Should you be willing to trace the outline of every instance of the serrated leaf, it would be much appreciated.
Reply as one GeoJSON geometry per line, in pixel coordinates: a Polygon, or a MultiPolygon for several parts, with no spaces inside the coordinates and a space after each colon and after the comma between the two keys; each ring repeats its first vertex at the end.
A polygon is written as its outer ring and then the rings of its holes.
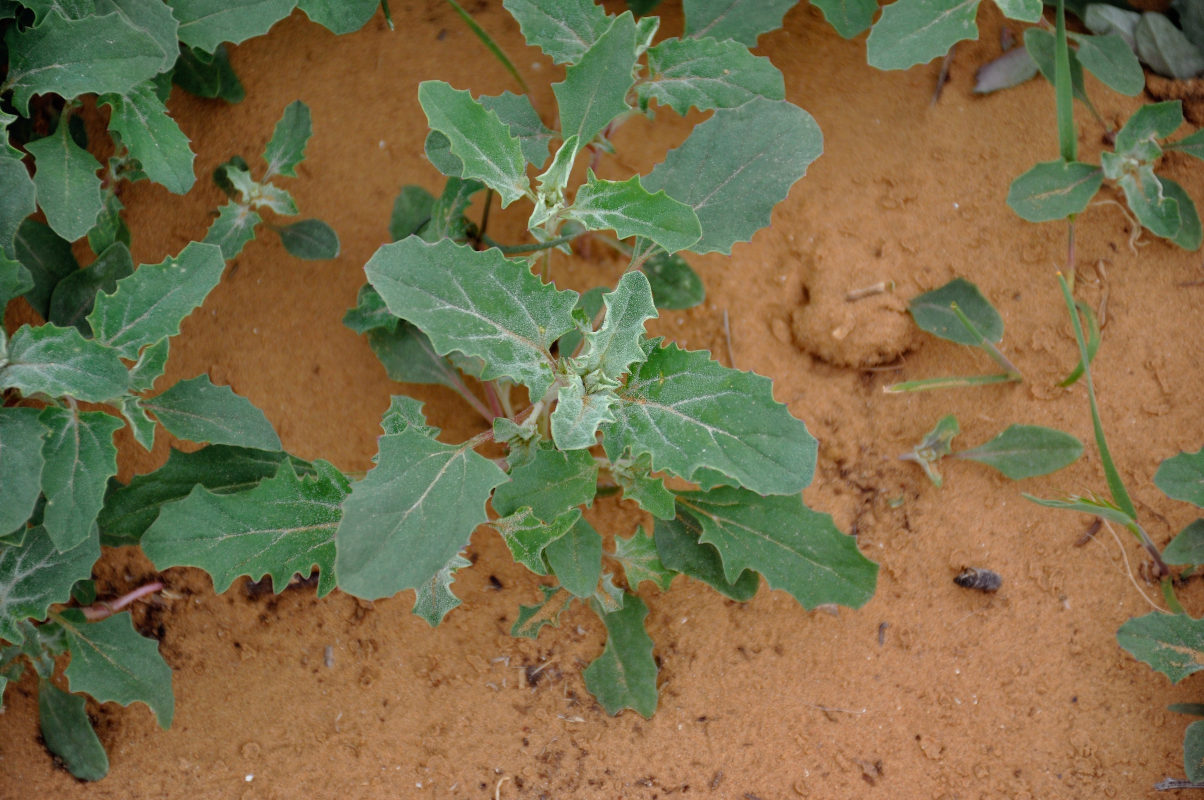
{"type": "Polygon", "coordinates": [[[267,32],[276,22],[287,17],[296,5],[297,0],[201,0],[170,0],[174,15],[179,21],[178,37],[182,43],[212,53],[222,42],[239,43],[267,32]]]}
{"type": "Polygon", "coordinates": [[[1200,218],[1194,202],[1181,185],[1167,178],[1159,178],[1164,194],[1178,205],[1180,224],[1178,232],[1169,239],[1183,249],[1191,251],[1198,250],[1204,240],[1204,228],[1201,224],[1200,218]]]}
{"type": "Polygon", "coordinates": [[[249,241],[255,239],[255,228],[263,219],[248,206],[243,205],[235,201],[231,201],[221,206],[203,241],[220,247],[224,259],[229,260],[237,256],[249,241]]]}
{"type": "Polygon", "coordinates": [[[102,253],[114,244],[119,243],[123,244],[128,248],[130,244],[130,234],[129,229],[121,215],[124,206],[115,191],[102,190],[103,206],[94,226],[87,232],[87,242],[94,253],[102,253]]]}
{"type": "Polygon", "coordinates": [[[236,578],[246,574],[256,581],[269,574],[277,592],[282,591],[296,572],[307,576],[315,566],[320,570],[318,597],[324,596],[335,587],[335,533],[341,517],[341,505],[351,488],[346,478],[326,461],[315,461],[317,475],[311,478],[298,477],[290,462],[284,461],[276,475],[243,492],[216,494],[198,485],[184,499],[164,506],[141,540],[141,548],[160,570],[173,566],[197,566],[207,571],[213,577],[215,592],[225,592],[236,578]]]}
{"type": "Polygon", "coordinates": [[[44,678],[39,681],[38,701],[41,734],[47,748],[61,759],[70,773],[80,780],[97,781],[108,775],[109,763],[104,748],[92,727],[85,707],[87,703],[82,696],[65,692],[59,689],[48,680],[44,678]]]}
{"type": "MultiPolygon", "coordinates": [[[[61,280],[79,270],[79,265],[72,252],[71,244],[60,237],[44,223],[28,218],[20,223],[13,243],[17,258],[28,269],[35,287],[26,294],[27,301],[44,318],[48,318],[51,295],[61,280]]],[[[9,209],[0,205],[0,225],[9,209]]],[[[0,203],[4,203],[3,184],[0,177],[0,203]]],[[[0,159],[0,173],[3,173],[4,159],[0,159]]]]}
{"type": "Polygon", "coordinates": [[[62,612],[58,620],[66,634],[71,659],[65,671],[71,691],[87,693],[101,702],[116,702],[126,706],[134,702],[143,702],[153,711],[162,729],[170,727],[174,712],[171,670],[159,652],[158,642],[137,634],[128,613],[116,614],[96,622],[87,623],[82,612],[70,608],[62,612]]]}
{"type": "Polygon", "coordinates": [[[525,160],[530,164],[539,167],[547,161],[549,153],[549,142],[553,135],[552,131],[545,126],[526,95],[517,95],[509,92],[494,96],[482,95],[477,99],[486,110],[495,112],[501,121],[509,127],[511,134],[519,140],[525,160]]]}
{"type": "Polygon", "coordinates": [[[195,179],[193,168],[194,155],[188,139],[155,93],[153,84],[148,82],[135,87],[123,95],[110,94],[102,95],[98,102],[111,107],[109,127],[120,136],[120,140],[129,150],[131,156],[137,159],[149,178],[177,194],[184,194],[193,186],[195,179]]]}
{"type": "Polygon", "coordinates": [[[757,593],[760,585],[760,575],[752,570],[744,570],[733,583],[727,580],[718,550],[712,545],[701,542],[702,527],[695,518],[685,511],[680,511],[676,518],[656,520],[654,526],[654,538],[659,558],[666,568],[704,582],[723,595],[739,602],[747,601],[757,593]]]}
{"type": "Polygon", "coordinates": [[[61,124],[54,134],[25,144],[26,150],[34,157],[35,169],[33,180],[37,190],[38,204],[44,212],[51,228],[66,240],[73,241],[85,235],[95,222],[103,207],[100,178],[96,174],[101,165],[93,155],[76,144],[70,135],[66,124],[61,124]]]}
{"type": "Polygon", "coordinates": [[[610,26],[611,22],[604,9],[592,0],[504,0],[503,6],[517,21],[527,43],[538,47],[556,63],[577,63],[610,26]]]}
{"type": "Polygon", "coordinates": [[[170,340],[165,338],[146,347],[141,351],[135,364],[129,371],[130,381],[130,390],[134,392],[142,392],[150,390],[159,377],[164,374],[170,348],[170,340]]]}
{"type": "Polygon", "coordinates": [[[44,619],[51,604],[68,602],[74,582],[89,578],[94,564],[100,558],[100,546],[95,538],[89,539],[70,551],[59,552],[44,529],[37,526],[27,532],[21,545],[0,547],[0,639],[20,644],[25,638],[18,623],[26,619],[44,619]]]}
{"type": "Polygon", "coordinates": [[[297,7],[306,13],[310,20],[321,25],[336,34],[341,35],[358,31],[374,16],[380,4],[380,0],[298,0],[297,7]]]}
{"type": "Polygon", "coordinates": [[[1038,22],[1041,18],[1043,6],[1041,0],[995,0],[995,4],[1007,18],[1030,23],[1038,22]]]}
{"type": "Polygon", "coordinates": [[[312,134],[312,122],[309,107],[299,100],[295,100],[286,107],[281,118],[276,124],[272,137],[266,146],[263,157],[267,167],[263,180],[267,181],[275,175],[296,176],[295,167],[305,158],[305,148],[312,134]]]}
{"type": "Polygon", "coordinates": [[[236,394],[227,386],[215,386],[206,374],[191,379],[180,381],[163,393],[141,401],[142,407],[151,412],[176,437],[200,443],[227,444],[266,450],[278,450],[281,446],[279,439],[263,413],[245,398],[236,394]]]}
{"type": "Polygon", "coordinates": [[[1180,80],[1190,79],[1204,71],[1204,53],[1187,39],[1183,32],[1174,26],[1164,14],[1153,12],[1144,12],[1134,28],[1134,40],[1137,56],[1158,74],[1180,80]]]}
{"type": "Polygon", "coordinates": [[[689,248],[694,252],[730,252],[734,243],[748,240],[760,229],[768,225],[773,205],[785,198],[791,186],[805,174],[808,165],[822,153],[822,134],[811,115],[788,102],[756,98],[737,109],[720,109],[708,120],[695,127],[683,144],[675,149],[642,180],[643,187],[652,193],[661,190],[694,209],[702,228],[702,238],[689,248]]]}
{"type": "Polygon", "coordinates": [[[1022,218],[1031,222],[1039,222],[1063,219],[1083,211],[1099,189],[1104,177],[1099,167],[1084,163],[1057,160],[1038,164],[1014,180],[1009,189],[1007,204],[1022,218]]]}
{"type": "Polygon", "coordinates": [[[501,517],[508,517],[523,507],[529,507],[540,520],[549,523],[575,507],[592,503],[596,491],[598,468],[593,456],[586,450],[559,451],[555,450],[538,450],[532,460],[511,470],[509,481],[498,486],[493,495],[492,506],[501,517]]]}
{"type": "Polygon", "coordinates": [[[21,326],[11,338],[8,347],[7,362],[0,366],[0,388],[16,388],[26,396],[41,393],[52,397],[69,396],[87,402],[104,402],[121,394],[128,388],[128,371],[115,351],[97,342],[86,339],[74,328],[62,328],[50,323],[36,327],[21,326]]]}
{"type": "Polygon", "coordinates": [[[20,229],[27,224],[40,225],[25,219],[36,210],[36,187],[25,166],[19,158],[0,156],[0,250],[10,257],[17,256],[24,264],[25,259],[13,245],[20,229]]]}
{"type": "Polygon", "coordinates": [[[485,503],[492,489],[505,481],[505,474],[496,465],[465,446],[446,445],[411,428],[399,433],[380,437],[378,463],[354,488],[344,504],[344,514],[337,533],[336,575],[341,589],[358,597],[371,599],[389,596],[407,588],[417,589],[433,578],[446,563],[467,544],[474,528],[486,520],[485,503]]]}
{"type": "Polygon", "coordinates": [[[615,537],[615,551],[612,557],[623,566],[628,587],[634,591],[644,582],[652,582],[660,591],[666,591],[676,573],[664,565],[660,559],[654,538],[642,528],[637,528],[631,537],[615,537]]]}
{"type": "Polygon", "coordinates": [[[96,0],[96,11],[101,14],[116,13],[131,27],[145,33],[155,41],[162,55],[157,72],[161,73],[172,68],[179,56],[178,33],[178,23],[169,6],[159,0],[96,0]]]}
{"type": "MultiPolygon", "coordinates": [[[[289,456],[283,453],[215,444],[193,452],[171,451],[165,464],[153,472],[135,476],[125,485],[111,481],[105,496],[104,506],[98,518],[103,543],[109,546],[137,544],[145,531],[155,520],[164,506],[185,497],[199,484],[214,494],[244,493],[280,471],[282,461],[289,456]]],[[[302,471],[303,464],[293,461],[294,472],[302,471]]]]}
{"type": "Polygon", "coordinates": [[[659,519],[671,519],[676,515],[674,495],[665,487],[663,479],[650,475],[650,457],[645,455],[635,460],[624,458],[612,463],[610,472],[617,485],[622,489],[624,498],[635,501],[639,506],[659,519]]]}
{"type": "Polygon", "coordinates": [[[468,91],[460,91],[441,81],[423,81],[419,87],[419,101],[431,127],[448,138],[451,153],[462,162],[460,177],[478,179],[498,192],[503,208],[530,192],[521,144],[495,112],[489,111],[472,97],[468,91]]]}
{"type": "Polygon", "coordinates": [[[772,588],[785,590],[807,609],[831,602],[858,608],[873,595],[878,567],[861,554],[853,537],[845,535],[836,528],[830,515],[813,511],[804,505],[800,495],[762,497],[745,489],[721,487],[705,492],[690,492],[677,495],[679,504],[698,520],[702,528],[701,542],[711,544],[720,552],[727,581],[735,581],[745,569],[760,572],[772,588]]]}
{"type": "Polygon", "coordinates": [[[42,455],[42,437],[44,430],[38,420],[39,410],[34,408],[12,407],[0,407],[0,531],[12,531],[25,524],[34,510],[41,488],[40,478],[44,462],[42,455]]]}
{"type": "Polygon", "coordinates": [[[577,295],[540,282],[523,263],[508,261],[495,248],[481,252],[444,240],[429,245],[414,237],[380,247],[365,267],[368,278],[387,303],[390,312],[422,328],[441,355],[456,351],[484,360],[483,380],[507,377],[528,386],[533,397],[540,397],[552,383],[554,363],[548,351],[553,342],[574,327],[571,316],[577,295]]]}
{"type": "Polygon", "coordinates": [[[38,420],[46,431],[41,453],[45,463],[42,472],[42,491],[47,499],[43,520],[44,527],[59,551],[69,551],[93,535],[108,479],[117,473],[117,449],[113,441],[114,433],[123,426],[121,420],[105,412],[82,412],[77,414],[70,409],[51,406],[42,410],[38,420]]]}
{"type": "Polygon", "coordinates": [[[458,178],[462,176],[463,165],[460,159],[451,153],[451,143],[449,138],[437,130],[430,130],[424,142],[424,154],[433,166],[445,176],[458,178]]]}
{"type": "Polygon", "coordinates": [[[901,0],[885,7],[882,16],[874,26],[867,40],[867,60],[870,65],[883,70],[897,70],[906,69],[944,55],[956,42],[979,37],[975,18],[980,0],[901,0]]]}
{"type": "Polygon", "coordinates": [[[309,260],[323,260],[337,258],[340,250],[340,242],[336,232],[326,223],[319,219],[309,218],[287,225],[274,227],[287,252],[294,257],[309,260]]]}
{"type": "Polygon", "coordinates": [[[29,115],[29,99],[35,94],[55,93],[68,100],[85,93],[123,93],[152,78],[161,70],[165,54],[154,37],[117,13],[93,16],[78,20],[70,20],[57,11],[48,15],[41,25],[20,30],[16,26],[10,27],[5,38],[9,54],[9,68],[5,85],[12,88],[14,104],[23,115],[29,115]]]}
{"type": "Polygon", "coordinates": [[[211,244],[191,242],[176,256],[168,258],[158,264],[140,266],[137,271],[117,282],[115,292],[97,295],[94,308],[88,318],[96,340],[113,348],[124,358],[135,360],[142,348],[179,333],[182,320],[201,304],[220,280],[225,264],[220,248],[211,244]]]}
{"type": "Polygon", "coordinates": [[[1115,91],[1128,96],[1136,96],[1145,89],[1145,77],[1139,61],[1131,48],[1118,33],[1104,36],[1073,35],[1073,39],[1078,45],[1076,56],[1082,66],[1115,91]]]}
{"type": "Polygon", "coordinates": [[[431,219],[431,213],[435,200],[434,196],[421,187],[414,185],[403,186],[394,203],[389,225],[390,241],[398,241],[418,232],[431,219]]]}
{"type": "Polygon", "coordinates": [[[878,9],[877,0],[817,0],[814,4],[819,8],[830,25],[845,39],[851,39],[869,28],[878,9]]]}
{"type": "Polygon", "coordinates": [[[1133,656],[1169,678],[1175,683],[1204,668],[1204,620],[1193,619],[1184,614],[1171,614],[1160,612],[1153,612],[1144,616],[1127,620],[1117,632],[1118,644],[1133,656]]]}
{"type": "Polygon", "coordinates": [[[601,575],[602,540],[600,535],[583,517],[578,517],[566,533],[547,544],[543,553],[551,569],[563,587],[577,597],[588,598],[593,595],[601,575]]]}
{"type": "Polygon", "coordinates": [[[634,458],[649,452],[652,468],[693,480],[706,469],[715,470],[753,491],[772,494],[795,494],[808,485],[814,470],[817,444],[804,425],[773,399],[770,380],[752,373],[730,369],[710,360],[705,352],[684,351],[672,344],[655,348],[618,394],[623,402],[615,409],[616,422],[602,427],[607,455],[615,462],[629,447],[634,458]]]}
{"type": "Polygon", "coordinates": [[[628,110],[626,96],[633,83],[632,75],[636,61],[636,24],[630,12],[626,12],[612,20],[609,28],[595,41],[579,60],[566,69],[564,81],[552,85],[559,109],[560,135],[566,140],[575,135],[580,147],[585,147],[614,119],[628,110]]]}
{"type": "Polygon", "coordinates": [[[87,267],[71,273],[58,282],[51,295],[48,312],[48,321],[64,327],[71,326],[76,328],[86,337],[93,338],[93,331],[87,317],[93,309],[97,296],[105,291],[112,292],[116,287],[118,281],[134,273],[134,266],[131,254],[125,244],[117,242],[107,248],[87,267]]]}
{"type": "Polygon", "coordinates": [[[156,423],[138,403],[138,398],[127,394],[118,401],[117,406],[123,416],[126,420],[136,441],[146,450],[150,451],[153,447],[156,429],[156,423]]]}
{"type": "Polygon", "coordinates": [[[1184,565],[1197,565],[1204,564],[1204,519],[1197,519],[1184,528],[1164,549],[1162,555],[1164,561],[1169,564],[1184,565]]]}
{"type": "Polygon", "coordinates": [[[565,450],[578,450],[587,449],[597,444],[597,432],[601,425],[615,421],[613,409],[619,401],[613,390],[605,387],[588,390],[580,376],[574,374],[568,377],[569,382],[558,390],[556,407],[550,416],[552,438],[558,448],[565,450]]]}
{"type": "Polygon", "coordinates": [[[1004,330],[1003,320],[974,284],[962,278],[956,278],[938,289],[918,295],[909,302],[908,309],[916,323],[920,328],[938,337],[964,345],[979,346],[979,339],[966,328],[951,308],[955,303],[982,335],[992,342],[1000,343],[1004,330]]]}
{"type": "Polygon", "coordinates": [[[211,54],[197,49],[185,47],[181,48],[179,57],[172,75],[174,82],[184,90],[200,97],[222,99],[229,103],[241,102],[245,96],[245,90],[230,64],[225,46],[220,46],[211,54]]]}
{"type": "Polygon", "coordinates": [[[514,559],[537,575],[547,575],[548,571],[542,552],[549,544],[567,533],[581,516],[581,509],[574,508],[549,523],[545,523],[534,514],[529,506],[524,506],[514,513],[495,520],[490,523],[504,539],[514,559]]]}
{"type": "Polygon", "coordinates": [[[644,361],[646,354],[641,344],[644,340],[645,322],[658,316],[648,280],[642,272],[628,272],[622,276],[614,290],[605,293],[602,297],[606,310],[602,325],[597,330],[584,333],[584,347],[578,359],[578,368],[584,373],[598,371],[607,377],[617,379],[628,372],[633,363],[644,361]]]}
{"type": "Polygon", "coordinates": [[[700,277],[680,255],[658,252],[646,261],[641,268],[649,282],[656,308],[663,310],[681,310],[698,306],[705,298],[705,289],[700,277]]]}
{"type": "Polygon", "coordinates": [[[685,35],[694,38],[710,37],[719,40],[733,39],[749,47],[754,47],[760,34],[779,28],[786,11],[794,5],[797,0],[684,0],[683,7],[685,18],[685,35]]]}
{"type": "Polygon", "coordinates": [[[1039,70],[1038,66],[1025,47],[1015,47],[992,61],[979,68],[975,75],[974,93],[984,94],[1017,86],[1035,77],[1039,70]]]}
{"type": "Polygon", "coordinates": [[[689,248],[701,239],[702,229],[698,219],[691,207],[671,197],[665,191],[649,192],[642,186],[638,175],[620,183],[597,178],[591,172],[585,184],[579,188],[572,206],[566,210],[566,216],[578,221],[591,230],[614,229],[620,239],[636,236],[648,238],[670,253],[689,248]]]}
{"type": "Polygon", "coordinates": [[[520,606],[519,612],[511,630],[511,636],[535,639],[545,625],[558,626],[560,616],[574,598],[572,594],[560,587],[551,587],[541,586],[540,589],[544,596],[543,602],[530,606],[520,606]]]}
{"type": "Polygon", "coordinates": [[[1086,27],[1093,33],[1100,35],[1119,35],[1131,50],[1135,47],[1134,33],[1136,25],[1141,16],[1139,13],[1105,3],[1089,3],[1086,7],[1086,11],[1083,20],[1086,27]]]}
{"type": "Polygon", "coordinates": [[[1154,478],[1155,485],[1169,497],[1194,504],[1199,507],[1204,507],[1204,449],[1192,453],[1182,452],[1163,461],[1156,472],[1154,478]]]}
{"type": "Polygon", "coordinates": [[[1064,432],[1039,426],[1011,425],[993,439],[977,447],[956,453],[957,458],[971,460],[986,464],[997,469],[1010,479],[1015,480],[1046,474],[1060,469],[1077,460],[1082,453],[1082,444],[1077,438],[1064,432]]]}
{"type": "Polygon", "coordinates": [[[408,428],[414,428],[425,435],[434,436],[438,434],[438,429],[428,425],[422,409],[423,403],[417,399],[402,395],[395,395],[390,398],[390,405],[381,418],[381,428],[385,434],[392,434],[399,433],[408,428]]]}
{"type": "MultiPolygon", "coordinates": [[[[757,96],[779,101],[785,98],[784,80],[781,73],[767,58],[755,56],[743,45],[736,41],[707,39],[669,39],[650,48],[647,52],[650,79],[636,85],[637,94],[643,104],[653,99],[683,115],[692,107],[702,111],[720,108],[735,108],[757,96]]],[[[867,28],[870,17],[866,17],[867,28]]]]}
{"type": "Polygon", "coordinates": [[[95,6],[93,0],[23,0],[23,4],[33,13],[33,23],[36,25],[41,23],[49,11],[56,10],[66,18],[74,20],[81,19],[95,12],[95,6]]]}
{"type": "Polygon", "coordinates": [[[607,629],[607,642],[602,655],[584,670],[586,688],[596,697],[607,713],[614,715],[626,708],[631,708],[648,719],[654,714],[657,706],[657,666],[653,656],[653,643],[643,627],[648,611],[642,600],[634,594],[627,594],[620,610],[600,615],[607,629]]]}
{"type": "Polygon", "coordinates": [[[451,610],[461,604],[461,600],[451,591],[451,584],[454,579],[454,574],[457,570],[471,565],[470,561],[458,553],[427,582],[417,589],[413,613],[427,621],[432,627],[436,627],[451,610]]]}

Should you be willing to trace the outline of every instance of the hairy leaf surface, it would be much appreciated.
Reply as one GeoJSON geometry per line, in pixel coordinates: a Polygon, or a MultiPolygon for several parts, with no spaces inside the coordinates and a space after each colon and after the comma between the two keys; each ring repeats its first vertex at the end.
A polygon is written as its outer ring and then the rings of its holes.
{"type": "Polygon", "coordinates": [[[958,458],[971,460],[986,464],[997,469],[1010,479],[1017,480],[1049,473],[1066,466],[1079,458],[1083,449],[1080,441],[1070,434],[1040,426],[1017,425],[1013,424],[991,440],[978,447],[956,453],[958,458]]]}
{"type": "Polygon", "coordinates": [[[626,12],[613,20],[609,28],[593,44],[579,61],[566,69],[565,80],[552,86],[558,104],[562,139],[576,136],[580,147],[584,147],[613,120],[629,108],[625,97],[633,82],[632,75],[636,61],[636,25],[630,12],[626,12]]]}
{"type": "Polygon", "coordinates": [[[86,701],[83,696],[65,692],[43,677],[39,682],[38,694],[40,729],[47,748],[61,759],[70,773],[80,780],[97,781],[106,776],[109,768],[107,755],[92,726],[86,710],[86,701]]]}
{"type": "Polygon", "coordinates": [[[1051,221],[1065,218],[1083,211],[1099,189],[1104,177],[1100,167],[1080,162],[1067,162],[1059,160],[1038,164],[1014,180],[1009,189],[1007,204],[1022,218],[1031,222],[1051,221]]]}
{"type": "Polygon", "coordinates": [[[4,407],[0,409],[0,531],[9,532],[24,524],[33,512],[41,490],[40,477],[43,469],[42,438],[45,429],[38,420],[39,410],[34,408],[4,407]]]}
{"type": "Polygon", "coordinates": [[[188,138],[179,127],[155,92],[153,83],[147,82],[133,88],[124,94],[107,94],[100,97],[98,102],[111,106],[109,128],[120,136],[120,141],[129,149],[130,155],[137,159],[147,176],[176,194],[184,194],[193,186],[195,179],[193,168],[194,155],[188,138]]]}
{"type": "Polygon", "coordinates": [[[760,586],[760,575],[754,570],[745,570],[733,581],[728,580],[724,571],[724,564],[718,550],[712,545],[699,541],[703,531],[701,524],[685,510],[679,510],[678,517],[669,519],[657,519],[654,526],[654,538],[658,555],[665,567],[705,583],[723,595],[740,602],[748,601],[756,594],[760,586]]]}
{"type": "Polygon", "coordinates": [[[641,236],[654,242],[670,253],[689,248],[701,239],[702,231],[699,221],[692,208],[668,195],[664,191],[650,192],[643,187],[638,175],[621,182],[599,179],[591,173],[585,185],[579,188],[567,215],[592,230],[614,229],[620,239],[636,236],[641,236]]]}
{"type": "Polygon", "coordinates": [[[66,552],[94,535],[108,479],[117,473],[117,450],[112,437],[122,426],[121,420],[104,412],[75,412],[70,409],[50,406],[41,411],[39,421],[46,430],[42,453],[45,464],[42,471],[42,491],[47,499],[43,520],[44,527],[57,548],[66,552]]]}
{"type": "Polygon", "coordinates": [[[592,0],[504,0],[503,6],[517,21],[527,43],[537,46],[556,63],[577,63],[610,26],[612,22],[603,8],[592,0]]]}
{"type": "Polygon", "coordinates": [[[609,714],[614,715],[626,708],[632,708],[648,719],[655,713],[658,698],[656,684],[657,668],[653,655],[653,642],[644,629],[644,621],[649,612],[639,596],[627,594],[620,610],[600,615],[607,629],[607,641],[603,654],[584,670],[585,686],[598,700],[609,714]]]}
{"type": "Polygon", "coordinates": [[[540,520],[549,523],[575,507],[592,503],[596,491],[598,467],[592,455],[587,450],[538,450],[531,461],[511,469],[509,481],[498,486],[493,495],[492,506],[501,517],[508,517],[523,507],[529,507],[540,520]]]}
{"type": "Polygon", "coordinates": [[[297,4],[297,0],[241,0],[235,3],[228,0],[170,0],[174,15],[179,21],[178,37],[182,43],[212,53],[222,42],[239,43],[265,33],[278,21],[288,16],[297,4]]]}
{"type": "Polygon", "coordinates": [[[142,407],[153,413],[169,432],[180,438],[202,443],[235,445],[267,450],[279,450],[281,445],[278,437],[263,413],[247,399],[234,393],[228,386],[215,386],[206,374],[174,384],[166,391],[154,397],[140,400],[142,407]]]}
{"type": "Polygon", "coordinates": [[[754,47],[760,34],[779,28],[785,13],[795,4],[796,0],[683,0],[686,36],[699,39],[708,37],[719,40],[733,39],[749,47],[754,47]]]}
{"type": "Polygon", "coordinates": [[[883,70],[905,69],[943,55],[957,42],[978,37],[978,29],[975,21],[979,0],[901,0],[884,8],[882,16],[874,26],[867,40],[867,58],[870,65],[883,70]]]}
{"type": "Polygon", "coordinates": [[[585,518],[579,517],[566,533],[548,544],[544,551],[549,565],[563,587],[579,598],[590,598],[594,593],[601,575],[602,537],[585,518]]]}
{"type": "Polygon", "coordinates": [[[115,351],[95,341],[86,339],[74,328],[64,328],[51,324],[34,327],[26,325],[19,328],[9,341],[7,363],[0,367],[0,388],[16,388],[26,396],[40,393],[55,397],[67,395],[86,402],[104,402],[121,394],[128,388],[128,372],[115,351]]]}
{"type": "Polygon", "coordinates": [[[615,551],[611,557],[620,563],[623,567],[628,586],[633,591],[637,590],[640,584],[647,581],[652,583],[662,591],[667,590],[676,572],[666,567],[660,559],[653,536],[649,535],[643,528],[637,528],[631,537],[615,536],[615,551]]]}
{"type": "Polygon", "coordinates": [[[298,0],[297,5],[312,21],[321,25],[336,34],[342,35],[360,30],[375,14],[381,4],[379,0],[298,0]]]}
{"type": "Polygon", "coordinates": [[[707,39],[669,39],[650,48],[647,53],[650,79],[637,85],[637,93],[643,103],[653,99],[683,115],[692,107],[702,111],[720,108],[735,108],[758,96],[778,101],[785,98],[784,80],[781,73],[767,58],[755,56],[743,45],[736,41],[707,39]]]}
{"type": "Polygon", "coordinates": [[[1127,620],[1117,632],[1117,640],[1121,647],[1157,671],[1162,673],[1176,683],[1204,668],[1204,620],[1193,619],[1182,613],[1176,614],[1153,612],[1146,615],[1127,620]]]}
{"type": "Polygon", "coordinates": [[[100,556],[100,545],[94,537],[73,549],[63,552],[58,551],[44,529],[40,526],[29,529],[20,545],[0,546],[0,639],[19,644],[25,639],[18,623],[29,618],[40,620],[45,618],[51,604],[67,602],[70,598],[72,586],[78,581],[90,578],[92,567],[100,556]]]}
{"type": "Polygon", "coordinates": [[[35,168],[34,181],[39,205],[45,213],[50,227],[66,240],[73,241],[83,236],[94,224],[103,207],[100,178],[96,174],[101,165],[94,156],[74,142],[64,119],[54,134],[26,143],[26,149],[34,158],[35,168]]]}
{"type": "Polygon", "coordinates": [[[277,123],[263,155],[267,167],[263,180],[266,181],[275,175],[296,176],[296,166],[305,158],[305,148],[312,134],[312,125],[311,116],[308,106],[297,99],[286,107],[281,118],[277,123]]]}
{"type": "Polygon", "coordinates": [[[470,566],[472,562],[457,553],[432,578],[417,589],[413,613],[427,621],[432,627],[436,627],[450,611],[461,604],[461,600],[451,591],[451,585],[454,580],[454,573],[464,567],[470,566]]]}

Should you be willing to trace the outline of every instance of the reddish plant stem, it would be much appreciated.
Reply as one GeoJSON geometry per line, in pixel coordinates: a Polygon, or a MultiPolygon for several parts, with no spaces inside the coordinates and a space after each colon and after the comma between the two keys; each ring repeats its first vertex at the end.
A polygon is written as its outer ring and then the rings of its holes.
{"type": "Polygon", "coordinates": [[[138,599],[165,589],[163,584],[160,580],[144,585],[112,601],[102,601],[81,609],[86,619],[90,621],[98,621],[106,618],[120,611],[138,599]]]}

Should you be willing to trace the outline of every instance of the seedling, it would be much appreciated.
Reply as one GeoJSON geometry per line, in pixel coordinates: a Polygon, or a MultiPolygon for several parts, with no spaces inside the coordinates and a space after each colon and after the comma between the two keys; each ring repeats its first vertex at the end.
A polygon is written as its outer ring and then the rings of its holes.
{"type": "Polygon", "coordinates": [[[1010,479],[1017,480],[1047,474],[1062,468],[1078,459],[1082,452],[1082,445],[1076,438],[1063,432],[1040,426],[1011,425],[991,440],[977,447],[957,452],[952,451],[951,441],[960,431],[956,416],[948,415],[940,420],[937,424],[911,452],[900,456],[901,460],[913,461],[921,466],[933,484],[940,488],[944,481],[935,464],[945,457],[981,462],[996,469],[1010,479]]]}

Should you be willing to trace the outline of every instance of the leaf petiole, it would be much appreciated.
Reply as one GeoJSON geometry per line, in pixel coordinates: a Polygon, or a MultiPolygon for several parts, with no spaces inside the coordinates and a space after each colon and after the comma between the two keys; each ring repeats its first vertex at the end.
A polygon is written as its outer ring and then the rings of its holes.
{"type": "Polygon", "coordinates": [[[957,303],[953,302],[950,307],[953,312],[966,329],[976,338],[979,346],[988,352],[992,359],[1006,371],[1005,380],[1010,381],[1022,381],[1023,377],[1018,369],[998,348],[993,342],[983,335],[959,307],[957,303]]]}

